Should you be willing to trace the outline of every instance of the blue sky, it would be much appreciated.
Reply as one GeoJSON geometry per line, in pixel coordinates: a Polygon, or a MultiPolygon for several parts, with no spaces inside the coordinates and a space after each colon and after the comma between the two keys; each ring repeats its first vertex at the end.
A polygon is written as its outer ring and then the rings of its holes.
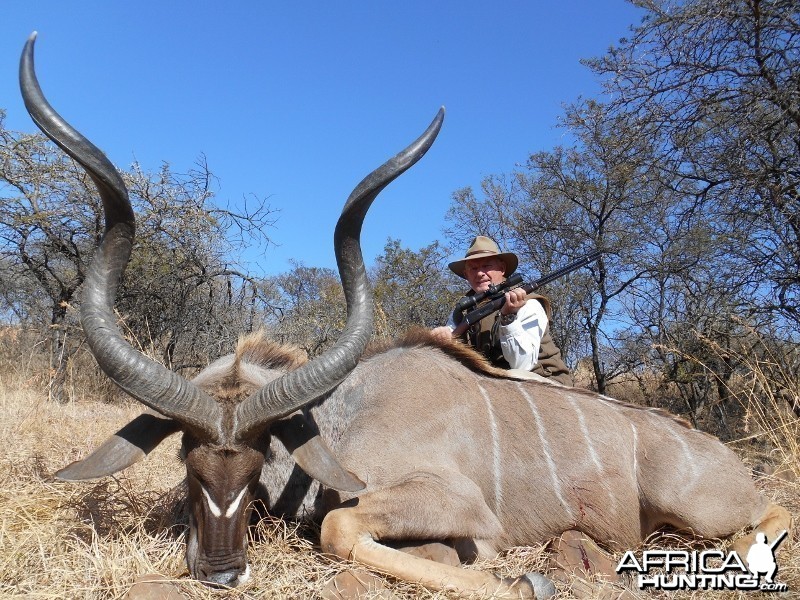
{"type": "Polygon", "coordinates": [[[17,84],[18,55],[30,31],[37,30],[36,64],[41,86],[56,109],[125,169],[136,159],[146,168],[157,168],[164,160],[183,173],[204,153],[219,182],[218,201],[238,203],[248,194],[269,198],[270,207],[279,210],[277,225],[267,233],[277,245],[247,254],[245,263],[253,274],[274,274],[287,270],[292,257],[309,266],[333,267],[332,230],[347,195],[366,174],[403,148],[427,126],[441,104],[448,110],[442,132],[427,156],[382,193],[368,215],[364,230],[364,256],[370,265],[390,236],[415,250],[441,238],[453,190],[478,185],[485,175],[510,171],[533,151],[550,149],[562,141],[563,132],[555,127],[564,102],[599,95],[599,83],[578,60],[600,55],[639,22],[642,13],[624,0],[497,1],[317,2],[97,1],[5,0],[0,27],[0,107],[7,110],[6,127],[31,132],[35,128],[22,107],[17,84]]]}

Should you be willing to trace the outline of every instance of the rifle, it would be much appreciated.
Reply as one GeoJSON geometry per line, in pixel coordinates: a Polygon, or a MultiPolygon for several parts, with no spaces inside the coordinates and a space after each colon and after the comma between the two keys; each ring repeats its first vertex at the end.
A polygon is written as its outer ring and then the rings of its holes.
{"type": "Polygon", "coordinates": [[[523,277],[518,272],[499,284],[490,286],[486,291],[463,298],[456,304],[456,311],[463,312],[473,308],[483,301],[487,300],[484,304],[465,314],[462,321],[453,332],[453,337],[459,337],[472,325],[501,308],[505,303],[505,292],[520,287],[528,294],[545,285],[597,260],[601,254],[601,250],[595,250],[585,256],[558,269],[528,284],[522,284],[523,277]]]}

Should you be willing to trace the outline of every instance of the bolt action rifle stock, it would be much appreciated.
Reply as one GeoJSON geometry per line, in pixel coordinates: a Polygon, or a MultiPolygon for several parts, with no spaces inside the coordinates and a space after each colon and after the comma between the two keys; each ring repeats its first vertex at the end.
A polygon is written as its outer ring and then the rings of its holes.
{"type": "Polygon", "coordinates": [[[462,298],[456,305],[455,311],[462,313],[468,310],[460,323],[453,332],[453,337],[459,337],[472,325],[498,310],[505,304],[505,292],[515,289],[522,288],[528,294],[543,286],[564,276],[597,260],[601,254],[601,250],[595,250],[587,255],[556,270],[530,283],[523,283],[523,276],[517,272],[500,284],[490,286],[487,291],[462,298]]]}

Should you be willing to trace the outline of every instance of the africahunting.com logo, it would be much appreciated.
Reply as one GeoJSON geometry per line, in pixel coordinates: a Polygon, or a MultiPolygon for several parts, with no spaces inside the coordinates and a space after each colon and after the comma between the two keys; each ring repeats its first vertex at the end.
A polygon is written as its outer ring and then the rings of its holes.
{"type": "Polygon", "coordinates": [[[775,550],[788,534],[784,531],[769,544],[764,533],[758,533],[755,541],[743,559],[734,551],[726,553],[715,549],[698,551],[676,550],[644,550],[638,560],[633,551],[625,552],[616,569],[617,574],[636,574],[639,589],[651,588],[657,590],[757,590],[765,592],[784,592],[788,589],[786,584],[774,580],[778,567],[775,558],[775,550]]]}

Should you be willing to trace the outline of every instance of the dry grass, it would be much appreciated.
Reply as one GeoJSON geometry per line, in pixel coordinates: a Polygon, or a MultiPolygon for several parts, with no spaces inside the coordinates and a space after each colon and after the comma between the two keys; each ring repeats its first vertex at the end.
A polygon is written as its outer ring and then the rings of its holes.
{"type": "MultiPolygon", "coordinates": [[[[54,599],[59,598],[122,598],[137,578],[143,574],[158,573],[176,582],[188,598],[316,598],[326,581],[349,566],[323,557],[315,546],[318,532],[278,520],[263,521],[256,530],[249,553],[252,569],[252,579],[238,590],[212,590],[188,578],[183,556],[182,527],[175,522],[173,488],[181,481],[181,467],[177,459],[178,439],[171,439],[145,460],[116,477],[90,483],[70,484],[52,481],[51,473],[84,455],[139,411],[138,405],[110,404],[88,400],[60,405],[46,401],[46,392],[31,384],[29,373],[23,367],[16,372],[0,371],[0,438],[6,442],[0,462],[0,598],[54,599]]],[[[543,568],[544,554],[541,548],[517,548],[492,561],[468,567],[491,570],[505,577],[543,568]]],[[[781,552],[779,579],[789,584],[790,590],[800,591],[800,547],[795,537],[781,552]]],[[[772,477],[761,482],[767,494],[800,516],[800,487],[772,477]]],[[[398,598],[446,598],[412,584],[387,579],[387,585],[398,598]]],[[[733,593],[699,592],[674,595],[641,594],[650,598],[662,597],[725,600],[749,595],[733,593]]],[[[797,422],[768,421],[783,435],[797,435],[797,422]]],[[[781,451],[793,453],[795,475],[798,455],[796,446],[781,451]]],[[[661,537],[654,544],[661,546],[668,541],[661,537]]]]}

